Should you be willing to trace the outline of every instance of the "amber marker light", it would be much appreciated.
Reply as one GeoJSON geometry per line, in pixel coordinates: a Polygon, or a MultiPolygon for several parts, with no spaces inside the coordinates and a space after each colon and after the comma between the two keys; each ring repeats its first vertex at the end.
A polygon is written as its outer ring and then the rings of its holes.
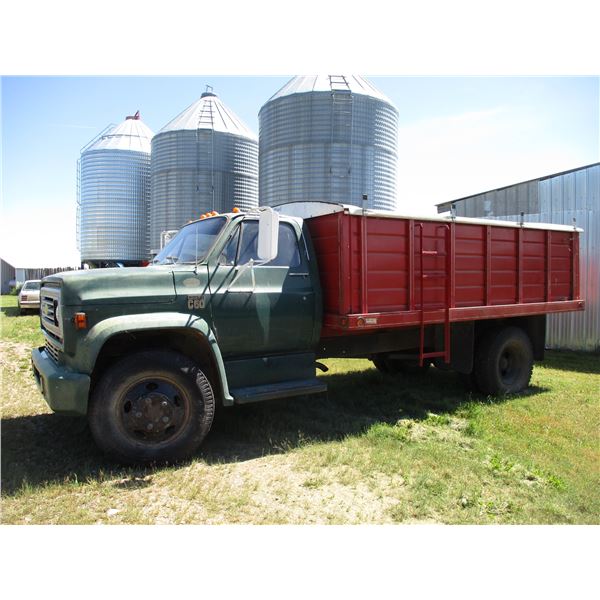
{"type": "Polygon", "coordinates": [[[75,328],[78,329],[86,329],[87,327],[87,318],[86,313],[80,312],[76,313],[75,312],[74,319],[75,328]]]}
{"type": "Polygon", "coordinates": [[[233,213],[239,213],[240,211],[241,210],[237,207],[234,207],[232,210],[233,213]]]}

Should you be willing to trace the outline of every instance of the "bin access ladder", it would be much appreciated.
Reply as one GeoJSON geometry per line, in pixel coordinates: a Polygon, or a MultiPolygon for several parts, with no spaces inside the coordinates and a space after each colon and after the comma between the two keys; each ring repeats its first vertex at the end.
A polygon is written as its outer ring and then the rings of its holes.
{"type": "Polygon", "coordinates": [[[329,171],[331,176],[332,198],[339,200],[352,197],[352,180],[351,176],[352,164],[353,114],[353,95],[346,77],[341,75],[329,75],[329,79],[331,98],[331,155],[329,171]]]}
{"type": "MultiPolygon", "coordinates": [[[[213,101],[208,101],[203,104],[202,109],[198,117],[196,133],[196,143],[197,147],[196,156],[197,182],[196,186],[199,197],[199,205],[203,206],[205,202],[209,199],[211,210],[215,210],[215,200],[214,137],[214,121],[215,117],[213,109],[213,101]],[[210,135],[210,141],[202,140],[203,135],[210,135]],[[208,180],[205,174],[207,169],[210,177],[208,180]]],[[[208,85],[205,94],[212,95],[212,87],[208,85]]]]}

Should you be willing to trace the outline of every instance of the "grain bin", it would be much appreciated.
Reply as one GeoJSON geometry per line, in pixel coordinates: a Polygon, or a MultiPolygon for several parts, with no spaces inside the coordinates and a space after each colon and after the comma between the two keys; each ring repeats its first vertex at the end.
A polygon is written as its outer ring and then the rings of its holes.
{"type": "Polygon", "coordinates": [[[219,212],[230,211],[235,205],[244,211],[258,206],[258,141],[256,135],[211,91],[207,91],[195,102],[171,121],[157,133],[152,142],[150,232],[151,246],[153,253],[159,249],[162,232],[176,229],[205,212],[215,210],[219,212]]]}
{"type": "Polygon", "coordinates": [[[119,262],[125,265],[138,264],[149,256],[148,232],[148,205],[150,198],[150,158],[152,131],[142,122],[138,111],[135,115],[129,116],[121,123],[106,129],[82,149],[78,165],[78,223],[79,245],[82,263],[97,266],[119,262]]]}
{"type": "Polygon", "coordinates": [[[270,206],[287,202],[304,201],[328,201],[362,206],[365,193],[368,207],[383,210],[394,210],[396,206],[398,111],[388,99],[364,78],[357,76],[330,75],[295,77],[280,89],[259,111],[260,204],[270,206]]]}

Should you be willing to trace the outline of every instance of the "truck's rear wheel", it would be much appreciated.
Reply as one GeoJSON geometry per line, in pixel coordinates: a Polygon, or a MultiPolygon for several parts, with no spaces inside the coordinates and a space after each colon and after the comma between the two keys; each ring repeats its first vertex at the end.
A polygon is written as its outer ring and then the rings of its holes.
{"type": "Polygon", "coordinates": [[[115,364],[104,374],[93,392],[88,417],[93,437],[100,448],[118,462],[138,464],[173,462],[188,458],[194,453],[210,430],[215,410],[215,401],[211,386],[205,375],[190,359],[174,352],[148,351],[129,356],[115,364]]]}
{"type": "Polygon", "coordinates": [[[531,341],[525,332],[517,327],[512,326],[497,330],[493,330],[486,332],[478,345],[474,362],[474,379],[479,390],[485,394],[496,395],[519,392],[528,387],[533,369],[533,353],[531,341]]]}

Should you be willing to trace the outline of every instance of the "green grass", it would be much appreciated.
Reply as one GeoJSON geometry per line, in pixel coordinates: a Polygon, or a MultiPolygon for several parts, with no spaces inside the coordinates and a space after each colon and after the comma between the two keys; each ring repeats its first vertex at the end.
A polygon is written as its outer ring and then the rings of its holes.
{"type": "Polygon", "coordinates": [[[29,311],[20,317],[16,296],[2,295],[0,298],[0,339],[35,346],[43,345],[43,337],[39,328],[39,315],[34,311],[29,311]]]}
{"type": "Polygon", "coordinates": [[[123,468],[107,461],[93,444],[85,420],[51,415],[29,374],[29,348],[41,344],[37,317],[15,315],[15,298],[2,297],[2,523],[343,523],[600,523],[600,361],[597,355],[549,352],[545,362],[535,366],[531,389],[526,394],[498,400],[465,393],[456,375],[432,369],[427,373],[403,377],[383,376],[364,360],[326,360],[328,394],[239,407],[224,413],[196,457],[186,464],[152,469],[123,468]]]}

